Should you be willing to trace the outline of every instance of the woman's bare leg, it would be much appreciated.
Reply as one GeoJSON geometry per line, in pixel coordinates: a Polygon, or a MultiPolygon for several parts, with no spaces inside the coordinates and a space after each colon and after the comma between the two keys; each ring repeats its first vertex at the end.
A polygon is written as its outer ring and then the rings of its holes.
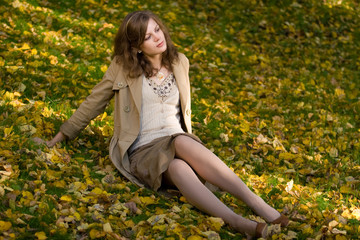
{"type": "Polygon", "coordinates": [[[257,223],[253,221],[246,219],[235,213],[219,200],[211,191],[207,189],[204,185],[199,179],[193,170],[185,161],[178,159],[174,159],[170,164],[168,169],[164,175],[166,183],[174,184],[186,198],[190,203],[199,209],[213,216],[222,218],[228,224],[238,231],[243,233],[247,233],[254,236],[257,223]]]}
{"type": "Polygon", "coordinates": [[[202,177],[209,182],[228,192],[245,203],[254,211],[259,215],[263,217],[266,221],[271,222],[279,217],[280,213],[269,205],[261,198],[251,191],[243,181],[220,159],[204,146],[191,138],[183,135],[180,135],[175,138],[176,157],[185,161],[202,177]]]}

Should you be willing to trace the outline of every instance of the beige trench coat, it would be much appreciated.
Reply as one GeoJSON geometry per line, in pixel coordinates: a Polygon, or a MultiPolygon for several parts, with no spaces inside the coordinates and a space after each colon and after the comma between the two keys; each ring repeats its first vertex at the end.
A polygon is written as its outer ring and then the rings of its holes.
{"type": "MultiPolygon", "coordinates": [[[[140,130],[140,114],[142,98],[142,75],[137,79],[131,79],[127,78],[120,64],[117,64],[114,59],[105,74],[101,82],[94,87],[91,93],[79,107],[76,111],[60,128],[61,132],[70,139],[75,138],[79,133],[83,129],[88,125],[90,121],[103,112],[111,99],[115,96],[114,123],[114,133],[109,148],[109,156],[113,163],[123,176],[139,186],[145,186],[137,180],[130,172],[130,164],[127,151],[131,145],[136,139],[140,130]]],[[[178,61],[173,64],[173,72],[179,89],[182,119],[183,119],[182,125],[185,132],[191,133],[191,112],[189,72],[189,62],[185,55],[180,53],[178,61]]]]}

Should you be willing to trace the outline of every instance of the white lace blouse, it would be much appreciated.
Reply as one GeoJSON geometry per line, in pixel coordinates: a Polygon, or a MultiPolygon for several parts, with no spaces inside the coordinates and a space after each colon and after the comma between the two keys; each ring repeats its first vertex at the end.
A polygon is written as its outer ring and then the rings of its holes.
{"type": "Polygon", "coordinates": [[[178,88],[173,74],[171,72],[160,85],[158,85],[150,79],[143,77],[142,100],[140,119],[140,132],[136,140],[129,149],[130,153],[139,147],[148,143],[157,138],[184,132],[181,127],[180,116],[180,104],[178,88]]]}

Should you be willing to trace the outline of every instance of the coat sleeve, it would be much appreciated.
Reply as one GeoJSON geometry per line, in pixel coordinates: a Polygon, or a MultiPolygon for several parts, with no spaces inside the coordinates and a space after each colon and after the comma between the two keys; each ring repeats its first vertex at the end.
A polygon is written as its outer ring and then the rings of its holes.
{"type": "Polygon", "coordinates": [[[101,82],[99,83],[93,88],[91,93],[79,107],[75,112],[66,122],[61,125],[60,130],[64,135],[71,139],[75,138],[89,123],[93,119],[100,114],[103,113],[107,105],[111,99],[115,95],[112,89],[114,80],[115,80],[119,67],[114,58],[108,69],[104,75],[101,82]]]}

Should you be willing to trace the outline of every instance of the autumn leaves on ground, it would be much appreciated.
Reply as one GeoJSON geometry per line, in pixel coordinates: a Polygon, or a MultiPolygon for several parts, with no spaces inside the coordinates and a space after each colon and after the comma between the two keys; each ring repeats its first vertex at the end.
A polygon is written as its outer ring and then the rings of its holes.
{"type": "MultiPolygon", "coordinates": [[[[4,0],[0,9],[0,239],[242,239],[244,235],[236,233],[219,219],[210,217],[194,208],[181,196],[166,197],[146,189],[140,189],[123,178],[109,161],[107,149],[112,133],[112,104],[85,129],[75,140],[62,143],[50,149],[29,140],[35,137],[50,139],[90,92],[91,88],[100,81],[111,59],[113,37],[122,18],[129,12],[140,9],[150,9],[162,18],[170,30],[174,44],[189,58],[191,65],[193,127],[195,133],[243,179],[248,186],[271,205],[290,216],[292,222],[289,227],[281,229],[277,225],[271,226],[272,239],[357,239],[360,234],[360,146],[359,103],[360,71],[360,8],[357,1],[336,0],[280,1],[219,1],[122,1],[100,0],[64,1],[4,0]],[[126,202],[135,202],[138,209],[131,208],[126,202]]],[[[236,212],[248,218],[259,220],[249,208],[229,195],[219,191],[215,194],[236,212]]]]}

